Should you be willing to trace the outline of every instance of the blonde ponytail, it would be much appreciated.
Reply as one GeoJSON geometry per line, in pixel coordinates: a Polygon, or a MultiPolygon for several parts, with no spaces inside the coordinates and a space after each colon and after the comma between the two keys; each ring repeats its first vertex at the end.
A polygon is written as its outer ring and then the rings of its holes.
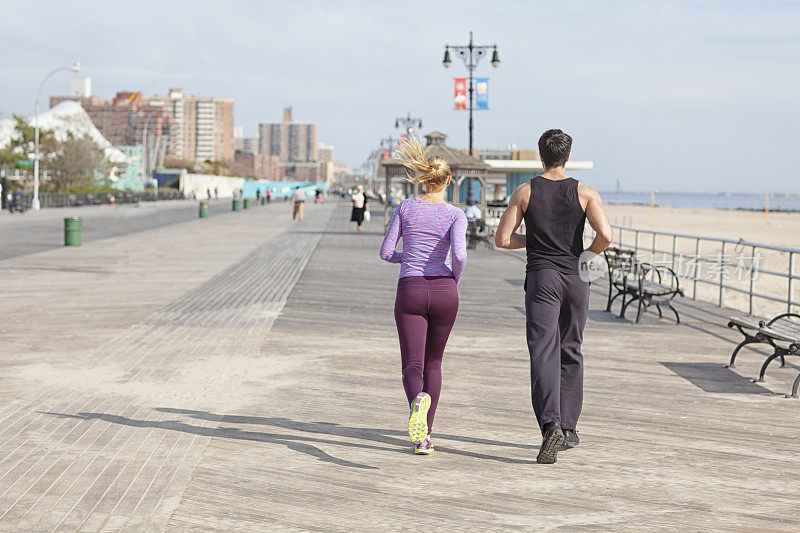
{"type": "Polygon", "coordinates": [[[425,157],[422,145],[418,136],[409,137],[407,141],[396,147],[396,157],[406,168],[419,174],[420,175],[415,177],[410,175],[407,178],[409,181],[422,184],[427,188],[440,189],[446,185],[448,179],[451,175],[450,167],[446,160],[440,157],[434,157],[429,160],[425,157]]]}

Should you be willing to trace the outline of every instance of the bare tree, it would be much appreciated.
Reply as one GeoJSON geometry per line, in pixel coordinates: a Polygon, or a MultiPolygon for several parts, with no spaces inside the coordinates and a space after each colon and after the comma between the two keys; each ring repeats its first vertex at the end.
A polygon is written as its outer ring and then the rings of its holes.
{"type": "Polygon", "coordinates": [[[93,187],[95,183],[95,171],[100,171],[104,164],[104,154],[94,141],[87,137],[71,137],[60,143],[58,154],[52,164],[53,173],[50,183],[53,189],[57,191],[65,191],[71,189],[93,187]]]}

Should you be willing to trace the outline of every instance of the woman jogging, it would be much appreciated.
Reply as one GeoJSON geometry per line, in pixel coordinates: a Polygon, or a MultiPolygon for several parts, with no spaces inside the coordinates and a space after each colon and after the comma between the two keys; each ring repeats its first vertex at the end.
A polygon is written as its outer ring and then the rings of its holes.
{"type": "Polygon", "coordinates": [[[467,221],[464,212],[445,201],[445,191],[451,180],[450,167],[444,159],[437,157],[427,160],[418,138],[408,140],[397,149],[397,156],[405,167],[418,173],[418,177],[408,179],[424,186],[426,192],[422,197],[403,200],[394,212],[380,250],[380,257],[389,262],[401,264],[394,312],[400,343],[403,385],[411,410],[407,428],[416,453],[427,455],[433,451],[430,435],[442,383],[441,366],[444,349],[457,314],[458,300],[457,287],[466,262],[466,233],[467,221]],[[403,237],[403,252],[397,253],[396,248],[399,237],[403,237]]]}
{"type": "Polygon", "coordinates": [[[351,221],[358,223],[357,224],[357,231],[362,231],[362,224],[364,220],[365,213],[368,209],[368,204],[363,186],[359,185],[355,194],[352,195],[352,201],[353,205],[351,215],[351,221]]]}

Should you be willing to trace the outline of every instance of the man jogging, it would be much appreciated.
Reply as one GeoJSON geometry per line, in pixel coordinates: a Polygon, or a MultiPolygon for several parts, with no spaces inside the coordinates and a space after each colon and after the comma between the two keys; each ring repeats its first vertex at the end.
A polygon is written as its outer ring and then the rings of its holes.
{"type": "Polygon", "coordinates": [[[538,145],[544,172],[515,190],[496,230],[495,242],[498,247],[510,249],[527,248],[525,295],[528,346],[531,364],[531,390],[533,407],[543,436],[537,463],[556,463],[558,451],[576,446],[580,442],[575,429],[583,404],[583,357],[581,351],[583,332],[588,312],[589,282],[579,274],[579,263],[602,252],[612,241],[612,229],[598,193],[593,189],[566,175],[565,166],[570,154],[572,138],[558,129],[547,130],[540,138],[538,145]],[[583,257],[583,230],[587,219],[596,233],[596,237],[583,257]],[[524,218],[526,227],[526,236],[515,232],[524,218]]]}

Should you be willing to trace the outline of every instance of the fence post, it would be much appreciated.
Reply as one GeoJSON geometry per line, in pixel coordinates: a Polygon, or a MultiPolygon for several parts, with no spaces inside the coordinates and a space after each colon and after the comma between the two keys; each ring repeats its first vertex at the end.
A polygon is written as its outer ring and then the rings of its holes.
{"type": "Polygon", "coordinates": [[[792,313],[793,284],[794,276],[794,253],[790,251],[789,254],[789,270],[788,287],[787,308],[787,312],[792,313]]]}
{"type": "Polygon", "coordinates": [[[676,243],[677,235],[673,235],[672,252],[671,268],[674,272],[675,268],[675,263],[676,247],[676,243]]]}
{"type": "Polygon", "coordinates": [[[700,241],[699,237],[696,237],[696,241],[695,254],[694,258],[695,264],[693,276],[693,292],[692,297],[696,299],[697,297],[696,293],[698,276],[699,274],[698,270],[699,264],[699,259],[700,241]]]}
{"type": "Polygon", "coordinates": [[[655,255],[656,245],[656,239],[657,235],[655,231],[652,234],[651,258],[651,263],[654,264],[656,263],[655,255]]]}
{"type": "Polygon", "coordinates": [[[753,316],[753,292],[754,286],[755,272],[754,268],[755,262],[756,247],[752,245],[751,254],[750,276],[749,289],[749,314],[753,316]]]}
{"type": "Polygon", "coordinates": [[[639,233],[639,230],[634,230],[635,234],[634,253],[638,256],[639,233]]]}
{"type": "Polygon", "coordinates": [[[724,283],[725,261],[725,248],[727,242],[723,241],[721,251],[719,257],[719,264],[720,268],[719,279],[719,301],[718,306],[721,307],[723,306],[723,289],[724,283]]]}

